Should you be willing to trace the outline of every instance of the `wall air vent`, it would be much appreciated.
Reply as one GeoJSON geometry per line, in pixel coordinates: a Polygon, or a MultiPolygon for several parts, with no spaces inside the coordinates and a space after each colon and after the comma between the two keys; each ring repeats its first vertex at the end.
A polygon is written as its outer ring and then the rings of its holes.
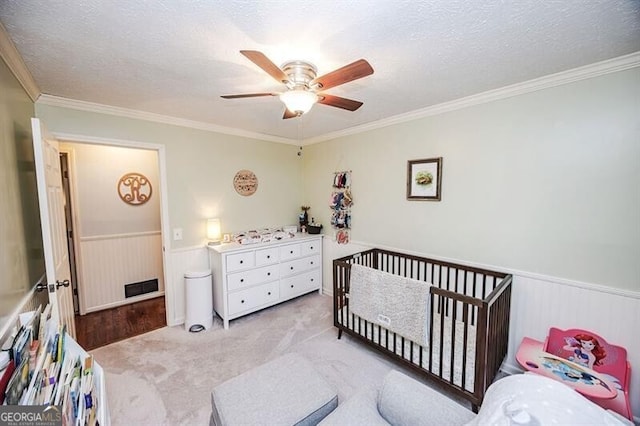
{"type": "Polygon", "coordinates": [[[144,294],[158,291],[158,279],[152,279],[150,280],[128,284],[124,285],[125,293],[125,298],[128,298],[144,294]]]}

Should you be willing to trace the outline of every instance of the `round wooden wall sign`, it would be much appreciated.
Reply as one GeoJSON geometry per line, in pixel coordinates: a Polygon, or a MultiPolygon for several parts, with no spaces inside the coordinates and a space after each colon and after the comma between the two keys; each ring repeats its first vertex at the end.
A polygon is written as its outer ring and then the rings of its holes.
{"type": "Polygon", "coordinates": [[[255,174],[251,171],[247,170],[239,170],[236,174],[233,180],[233,184],[235,189],[240,195],[245,196],[249,196],[255,193],[257,189],[258,185],[258,179],[255,174]]]}
{"type": "Polygon", "coordinates": [[[121,177],[118,183],[118,193],[121,199],[127,204],[135,206],[145,204],[152,197],[152,187],[148,178],[139,173],[128,173],[121,177]]]}

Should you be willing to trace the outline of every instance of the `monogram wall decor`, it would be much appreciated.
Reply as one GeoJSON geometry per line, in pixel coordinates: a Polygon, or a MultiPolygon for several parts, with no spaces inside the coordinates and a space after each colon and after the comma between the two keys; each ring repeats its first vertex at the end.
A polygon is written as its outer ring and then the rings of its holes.
{"type": "Polygon", "coordinates": [[[127,204],[136,206],[144,204],[151,198],[152,192],[152,187],[148,178],[139,173],[128,173],[121,177],[118,183],[118,193],[121,199],[127,204]]]}

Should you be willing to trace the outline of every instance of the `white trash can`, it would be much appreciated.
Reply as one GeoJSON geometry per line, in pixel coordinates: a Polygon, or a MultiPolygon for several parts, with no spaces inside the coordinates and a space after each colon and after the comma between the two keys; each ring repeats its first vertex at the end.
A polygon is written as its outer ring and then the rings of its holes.
{"type": "Polygon", "coordinates": [[[194,271],[185,273],[185,328],[187,331],[196,332],[209,329],[213,324],[213,306],[212,289],[211,270],[207,271],[194,271]]]}

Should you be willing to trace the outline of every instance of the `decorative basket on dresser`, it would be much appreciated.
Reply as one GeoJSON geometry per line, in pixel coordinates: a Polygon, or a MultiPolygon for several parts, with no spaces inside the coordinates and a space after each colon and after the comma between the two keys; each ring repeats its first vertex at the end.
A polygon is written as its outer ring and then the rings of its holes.
{"type": "Polygon", "coordinates": [[[295,237],[274,242],[245,245],[234,243],[210,246],[210,262],[213,278],[213,288],[214,310],[223,320],[225,330],[229,328],[229,321],[248,314],[316,290],[322,293],[322,235],[296,234],[295,237]]]}

